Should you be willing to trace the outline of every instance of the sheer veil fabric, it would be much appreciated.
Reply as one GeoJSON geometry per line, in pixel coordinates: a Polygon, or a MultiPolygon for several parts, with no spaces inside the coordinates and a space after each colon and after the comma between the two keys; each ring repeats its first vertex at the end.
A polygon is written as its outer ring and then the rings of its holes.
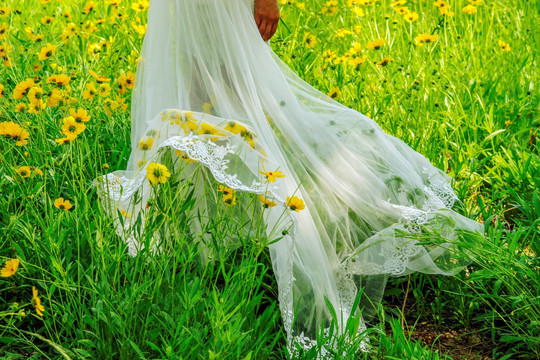
{"type": "MultiPolygon", "coordinates": [[[[261,194],[279,205],[264,210],[267,226],[283,238],[268,246],[279,289],[279,303],[289,343],[311,348],[319,331],[329,326],[331,318],[325,298],[338,313],[338,328],[343,328],[348,318],[363,308],[362,317],[367,320],[384,289],[388,275],[403,275],[416,271],[434,274],[454,274],[462,264],[455,255],[460,253],[453,242],[460,233],[483,231],[481,225],[451,210],[457,198],[450,185],[449,177],[400,140],[387,134],[371,119],[338,103],[307,84],[288,68],[262,39],[254,22],[252,0],[153,0],[150,4],[147,32],[143,43],[132,101],[132,151],[126,171],[117,171],[98,179],[101,199],[117,224],[117,232],[128,245],[130,255],[134,256],[142,247],[133,219],[146,216],[146,201],[152,197],[152,187],[146,176],[151,162],[158,162],[166,151],[204,167],[219,183],[241,192],[261,194]],[[286,199],[294,195],[304,201],[306,208],[298,212],[290,210],[286,199]],[[260,171],[280,171],[286,176],[270,183],[260,171]],[[361,307],[353,308],[354,300],[362,287],[363,293],[361,307]],[[441,241],[429,245],[418,241],[435,236],[441,241]],[[127,211],[132,216],[119,219],[127,211]]],[[[211,216],[204,200],[200,198],[200,210],[211,216]]],[[[194,178],[195,186],[205,178],[194,178]]],[[[156,247],[167,240],[162,237],[156,247]]]]}

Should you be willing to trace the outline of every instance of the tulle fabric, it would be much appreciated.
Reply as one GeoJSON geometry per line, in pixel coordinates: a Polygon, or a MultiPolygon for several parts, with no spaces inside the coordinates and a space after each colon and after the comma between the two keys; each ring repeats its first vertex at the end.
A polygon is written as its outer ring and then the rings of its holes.
{"type": "MultiPolygon", "coordinates": [[[[283,237],[269,246],[273,268],[279,288],[279,302],[290,345],[312,346],[318,332],[330,325],[331,318],[325,298],[338,313],[338,327],[342,328],[350,315],[359,313],[352,305],[360,288],[364,290],[361,306],[367,319],[382,294],[388,275],[403,275],[414,271],[448,275],[457,272],[462,264],[452,240],[463,231],[481,232],[481,226],[451,210],[456,198],[447,175],[432,166],[428,160],[398,139],[387,134],[371,119],[334,101],[306,83],[290,70],[261,38],[254,22],[252,0],[152,0],[149,11],[148,28],[140,56],[132,102],[132,150],[127,170],[111,173],[99,180],[103,202],[116,220],[118,234],[128,243],[130,255],[135,255],[142,245],[132,219],[145,218],[145,203],[154,196],[146,176],[148,164],[159,160],[165,152],[173,150],[177,156],[203,166],[215,180],[240,192],[262,194],[279,205],[264,211],[268,230],[283,237]],[[302,199],[307,207],[297,213],[287,206],[286,198],[294,195],[302,199]],[[261,171],[282,171],[285,176],[269,183],[261,171]],[[120,213],[129,212],[130,217],[121,219],[120,213]]],[[[200,198],[199,210],[211,217],[211,207],[200,198]]],[[[192,179],[196,187],[209,180],[202,175],[192,179]]],[[[161,237],[155,249],[168,239],[161,237]]],[[[204,191],[197,191],[197,196],[204,197],[204,191]]]]}

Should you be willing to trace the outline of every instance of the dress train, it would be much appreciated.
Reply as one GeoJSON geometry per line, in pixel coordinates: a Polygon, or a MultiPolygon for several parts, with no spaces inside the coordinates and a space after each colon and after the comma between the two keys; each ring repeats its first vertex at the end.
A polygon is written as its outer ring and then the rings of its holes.
{"type": "MultiPolygon", "coordinates": [[[[359,290],[363,289],[364,318],[368,318],[383,292],[388,275],[403,275],[415,271],[436,274],[454,274],[463,264],[455,241],[462,233],[483,231],[481,225],[451,210],[457,198],[450,185],[449,177],[400,140],[387,134],[371,119],[334,101],[302,80],[287,67],[261,38],[253,19],[252,0],[155,0],[150,3],[147,33],[143,43],[132,101],[132,150],[127,170],[114,172],[98,179],[102,201],[117,223],[117,234],[128,243],[130,255],[135,256],[141,246],[134,220],[144,218],[155,187],[147,177],[164,156],[178,156],[173,172],[181,167],[193,172],[195,186],[208,181],[210,175],[221,184],[237,191],[262,195],[262,199],[275,202],[277,206],[264,209],[269,236],[280,235],[281,239],[269,246],[272,264],[279,288],[279,302],[290,345],[297,343],[306,348],[313,347],[318,330],[329,326],[331,319],[325,298],[338,314],[338,327],[342,328],[349,317],[360,310],[352,305],[359,290]],[[197,166],[202,166],[206,171],[196,172],[197,166]]],[[[201,199],[199,210],[211,217],[210,205],[201,199]]],[[[200,232],[202,226],[195,221],[193,230],[200,232]]],[[[198,198],[206,197],[204,191],[197,191],[198,198]]]]}

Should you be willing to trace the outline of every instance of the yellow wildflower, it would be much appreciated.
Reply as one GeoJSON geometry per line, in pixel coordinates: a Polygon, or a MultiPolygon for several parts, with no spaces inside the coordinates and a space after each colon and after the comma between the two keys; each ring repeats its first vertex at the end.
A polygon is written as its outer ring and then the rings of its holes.
{"type": "Polygon", "coordinates": [[[9,259],[11,260],[6,260],[4,267],[0,270],[0,276],[3,277],[8,277],[12,276],[17,272],[19,265],[19,259],[9,259]]]}
{"type": "Polygon", "coordinates": [[[276,204],[275,202],[268,199],[264,196],[262,194],[258,196],[259,199],[263,205],[263,207],[267,208],[276,206],[276,204]]]}
{"type": "Polygon", "coordinates": [[[511,48],[509,44],[502,40],[499,40],[498,43],[502,51],[507,52],[511,51],[511,48]]]}
{"type": "Polygon", "coordinates": [[[477,8],[475,6],[471,5],[466,5],[462,10],[462,12],[469,14],[475,14],[477,12],[477,8]]]}
{"type": "Polygon", "coordinates": [[[33,286],[32,288],[33,298],[32,298],[35,304],[36,313],[40,316],[42,317],[45,310],[44,306],[41,303],[41,301],[38,296],[38,290],[33,286]]]}
{"type": "Polygon", "coordinates": [[[227,206],[232,206],[236,204],[236,200],[237,200],[236,196],[232,194],[225,194],[227,195],[223,195],[222,200],[227,206]]]}
{"type": "Polygon", "coordinates": [[[308,32],[307,31],[304,35],[304,44],[309,48],[313,48],[317,42],[317,38],[313,35],[308,32]]]}
{"type": "Polygon", "coordinates": [[[145,140],[141,139],[141,140],[139,143],[139,148],[144,151],[147,151],[151,149],[153,145],[154,138],[152,137],[150,137],[145,140]]]}
{"type": "Polygon", "coordinates": [[[167,179],[171,177],[171,173],[168,170],[166,166],[156,162],[152,162],[148,164],[147,169],[146,168],[147,173],[146,177],[153,185],[164,184],[168,181],[167,179]]]}
{"type": "Polygon", "coordinates": [[[49,59],[50,57],[54,55],[57,47],[56,46],[49,43],[47,43],[47,45],[41,49],[38,55],[38,59],[42,61],[49,59]]]}
{"type": "Polygon", "coordinates": [[[368,43],[366,46],[367,49],[371,49],[376,50],[380,49],[386,42],[386,40],[381,38],[382,39],[377,39],[368,43]]]}
{"type": "Polygon", "coordinates": [[[296,196],[294,196],[291,198],[288,196],[287,195],[286,202],[287,206],[292,210],[298,212],[301,210],[305,209],[305,205],[302,199],[301,199],[296,196]]]}
{"type": "Polygon", "coordinates": [[[54,201],[54,206],[59,209],[62,210],[66,210],[64,211],[70,210],[73,206],[69,200],[66,200],[62,197],[58,198],[54,201]]]}
{"type": "Polygon", "coordinates": [[[86,126],[82,123],[77,122],[73,116],[69,116],[63,119],[63,125],[61,129],[64,134],[67,135],[74,135],[76,136],[83,132],[86,128],[86,126]]]}

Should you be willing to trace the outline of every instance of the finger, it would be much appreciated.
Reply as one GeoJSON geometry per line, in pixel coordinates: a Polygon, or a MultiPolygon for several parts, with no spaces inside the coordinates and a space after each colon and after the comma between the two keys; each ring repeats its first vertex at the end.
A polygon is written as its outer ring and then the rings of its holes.
{"type": "Polygon", "coordinates": [[[262,37],[264,41],[267,41],[269,38],[270,33],[271,29],[271,24],[270,24],[266,21],[262,24],[264,24],[264,28],[262,32],[262,37]]]}
{"type": "Polygon", "coordinates": [[[276,22],[272,25],[272,27],[269,38],[272,38],[274,35],[277,29],[277,27],[279,22],[280,21],[276,22]]]}
{"type": "Polygon", "coordinates": [[[255,14],[255,22],[258,28],[260,28],[261,22],[262,22],[262,18],[259,14],[255,14]]]}

